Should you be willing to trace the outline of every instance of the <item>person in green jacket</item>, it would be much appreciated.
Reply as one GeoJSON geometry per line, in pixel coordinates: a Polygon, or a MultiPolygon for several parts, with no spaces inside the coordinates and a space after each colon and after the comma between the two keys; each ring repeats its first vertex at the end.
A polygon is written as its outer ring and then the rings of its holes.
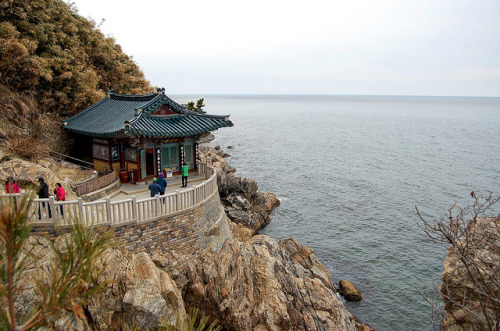
{"type": "Polygon", "coordinates": [[[182,180],[182,187],[187,187],[188,177],[189,166],[184,162],[182,168],[181,166],[182,180]]]}

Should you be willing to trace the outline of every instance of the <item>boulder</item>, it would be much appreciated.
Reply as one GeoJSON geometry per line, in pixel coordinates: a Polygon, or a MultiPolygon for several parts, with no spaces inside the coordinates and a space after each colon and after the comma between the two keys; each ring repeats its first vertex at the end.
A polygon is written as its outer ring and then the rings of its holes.
{"type": "Polygon", "coordinates": [[[347,300],[350,301],[361,301],[362,297],[360,293],[355,287],[353,284],[346,280],[341,280],[340,279],[338,292],[347,300]]]}

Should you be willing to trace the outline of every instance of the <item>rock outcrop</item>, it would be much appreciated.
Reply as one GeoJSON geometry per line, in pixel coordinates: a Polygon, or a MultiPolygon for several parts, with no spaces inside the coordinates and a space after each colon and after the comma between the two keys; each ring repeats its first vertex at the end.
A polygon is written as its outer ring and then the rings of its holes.
{"type": "Polygon", "coordinates": [[[204,146],[200,147],[200,159],[209,163],[217,169],[219,189],[221,200],[224,205],[226,213],[230,219],[234,222],[242,224],[256,232],[267,225],[270,220],[269,215],[274,208],[280,204],[279,200],[274,194],[261,191],[259,191],[257,182],[253,179],[247,178],[243,178],[235,172],[235,169],[228,164],[224,158],[229,155],[220,149],[214,149],[204,146]]]}
{"type": "Polygon", "coordinates": [[[310,271],[294,261],[274,240],[264,235],[255,235],[247,243],[236,240],[227,241],[220,253],[206,256],[203,262],[188,272],[189,277],[188,294],[185,298],[187,304],[205,308],[207,313],[216,312],[224,328],[232,330],[356,330],[356,322],[353,317],[345,308],[335,292],[320,280],[313,277],[310,271]]]}
{"type": "MultiPolygon", "coordinates": [[[[38,185],[38,178],[43,177],[52,191],[56,187],[56,183],[61,183],[66,192],[66,200],[77,200],[77,195],[73,190],[77,181],[92,177],[93,171],[80,169],[69,163],[62,163],[56,162],[51,159],[45,159],[35,162],[31,162],[20,158],[10,157],[9,161],[5,160],[0,162],[0,183],[4,184],[8,177],[12,176],[19,184],[22,190],[36,189],[38,185]]],[[[4,157],[4,152],[0,149],[0,159],[4,157]]]]}
{"type": "Polygon", "coordinates": [[[459,240],[456,245],[449,248],[445,259],[440,289],[444,302],[444,307],[446,314],[442,324],[444,330],[489,330],[496,329],[500,320],[500,289],[498,285],[500,281],[500,221],[498,217],[493,218],[481,217],[470,224],[467,230],[468,234],[467,238],[459,240]]]}
{"type": "MultiPolygon", "coordinates": [[[[146,253],[133,254],[123,249],[108,249],[100,260],[97,270],[99,274],[98,283],[106,283],[104,290],[90,298],[87,309],[92,322],[91,327],[95,330],[108,330],[130,325],[140,328],[154,329],[163,323],[174,324],[177,320],[186,318],[186,307],[197,307],[205,315],[218,320],[220,325],[229,330],[355,330],[361,326],[346,309],[336,293],[329,278],[312,270],[321,270],[325,267],[318,262],[313,251],[301,245],[293,238],[287,239],[278,244],[266,235],[256,235],[243,242],[238,235],[225,242],[220,252],[207,254],[197,261],[187,259],[183,256],[175,255],[149,257],[146,253]],[[289,248],[296,253],[289,255],[289,248]]],[[[48,241],[42,237],[32,236],[26,249],[34,248],[35,255],[39,257],[36,266],[48,265],[51,252],[48,241]]],[[[19,313],[26,313],[33,303],[37,302],[36,293],[31,286],[27,286],[25,293],[19,300],[19,313]]],[[[237,233],[240,226],[232,222],[232,227],[237,233]]],[[[36,268],[29,272],[38,272],[36,268]]]]}

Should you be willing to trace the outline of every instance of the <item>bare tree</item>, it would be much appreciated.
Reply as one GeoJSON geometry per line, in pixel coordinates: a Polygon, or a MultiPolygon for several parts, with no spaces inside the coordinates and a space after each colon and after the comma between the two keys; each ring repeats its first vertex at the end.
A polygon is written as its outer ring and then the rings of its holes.
{"type": "MultiPolygon", "coordinates": [[[[448,209],[448,215],[429,221],[424,218],[417,207],[416,208],[423,230],[431,240],[449,246],[439,289],[444,305],[445,314],[440,325],[445,329],[462,330],[499,330],[500,326],[500,216],[485,217],[486,213],[500,200],[500,196],[495,198],[491,192],[488,197],[476,196],[475,192],[470,192],[474,202],[470,205],[457,210],[456,203],[448,209]]],[[[428,295],[426,299],[431,302],[428,295]]]]}

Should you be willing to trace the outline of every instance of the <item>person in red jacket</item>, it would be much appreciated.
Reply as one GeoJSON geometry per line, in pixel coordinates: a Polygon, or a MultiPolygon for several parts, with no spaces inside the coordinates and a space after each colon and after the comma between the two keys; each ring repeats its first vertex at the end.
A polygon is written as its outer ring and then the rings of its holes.
{"type": "MultiPolygon", "coordinates": [[[[56,188],[55,193],[57,202],[58,201],[65,201],[66,199],[65,195],[65,191],[61,184],[60,183],[56,183],[56,188]]],[[[60,212],[63,217],[64,215],[64,209],[63,205],[60,205],[60,212]]]]}
{"type": "Polygon", "coordinates": [[[20,193],[20,188],[18,184],[15,180],[14,177],[8,177],[5,187],[5,193],[11,194],[14,193],[20,193]]]}

